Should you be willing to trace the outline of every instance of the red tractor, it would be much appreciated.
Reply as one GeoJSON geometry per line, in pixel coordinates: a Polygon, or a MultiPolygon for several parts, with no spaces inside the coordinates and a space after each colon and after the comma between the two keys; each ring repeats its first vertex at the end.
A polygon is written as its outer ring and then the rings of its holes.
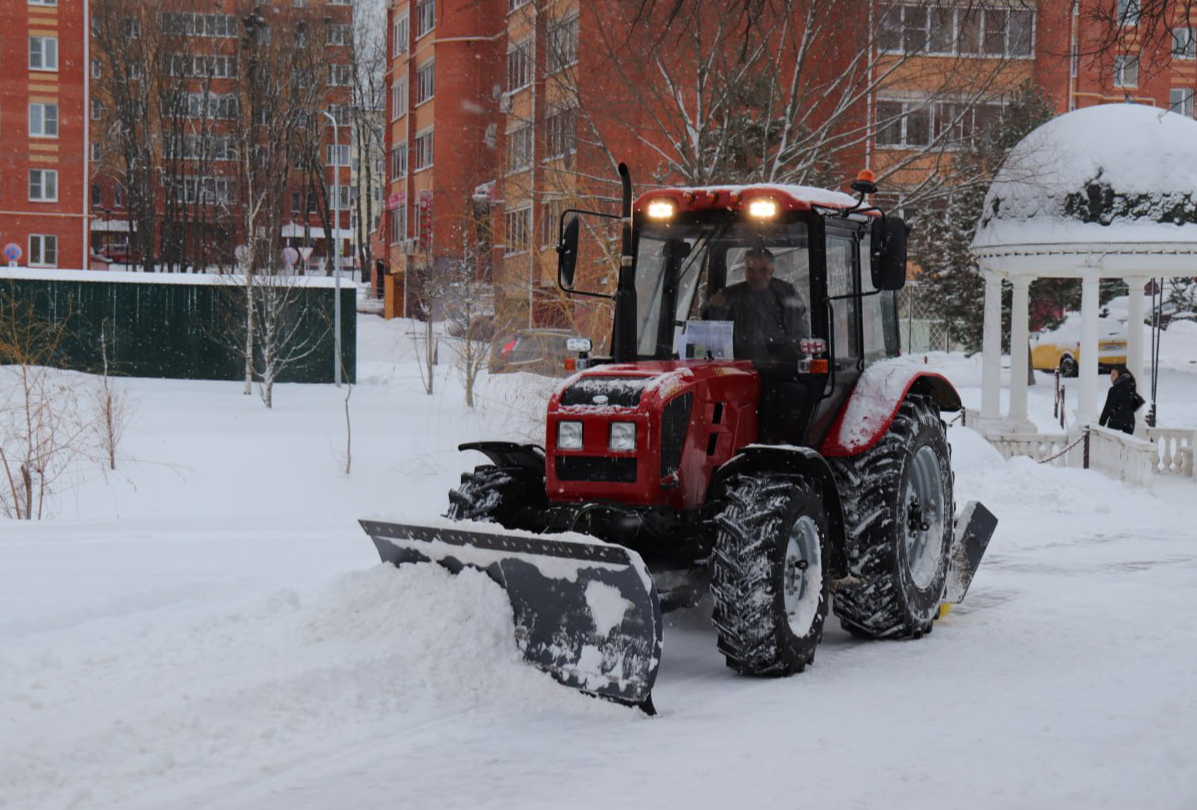
{"type": "MultiPolygon", "coordinates": [[[[622,260],[615,294],[611,357],[589,357],[589,341],[571,340],[581,370],[562,383],[548,402],[545,446],[485,441],[461,446],[490,459],[464,475],[442,524],[420,526],[362,521],[386,563],[436,561],[455,571],[466,564],[485,570],[506,589],[514,609],[517,642],[527,659],[565,684],[651,711],[651,691],[660,659],[663,609],[694,604],[709,592],[719,648],[731,668],[753,676],[798,674],[813,660],[830,607],[850,634],[867,639],[917,638],[930,632],[942,604],[962,599],[997,522],[983,506],[971,502],[954,521],[953,475],[942,412],[961,410],[959,395],[946,379],[900,357],[895,292],[905,284],[906,224],[864,203],[875,187],[866,174],[852,185],[859,197],[821,189],[768,185],[651,191],[632,203],[630,178],[623,165],[622,260]]],[[[614,216],[595,212],[566,211],[558,249],[560,284],[567,292],[596,295],[573,289],[580,216],[614,216]]]]}

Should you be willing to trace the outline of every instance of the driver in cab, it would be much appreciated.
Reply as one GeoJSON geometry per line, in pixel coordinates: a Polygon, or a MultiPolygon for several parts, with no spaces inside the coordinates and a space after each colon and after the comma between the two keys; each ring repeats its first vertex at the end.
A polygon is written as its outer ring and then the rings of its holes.
{"type": "Polygon", "coordinates": [[[762,246],[750,248],[745,255],[745,281],[730,285],[712,296],[705,314],[707,320],[728,320],[734,323],[734,353],[736,358],[750,360],[759,365],[795,362],[798,356],[797,349],[799,340],[810,337],[807,309],[804,300],[790,283],[774,277],[775,261],[773,252],[762,246]]]}

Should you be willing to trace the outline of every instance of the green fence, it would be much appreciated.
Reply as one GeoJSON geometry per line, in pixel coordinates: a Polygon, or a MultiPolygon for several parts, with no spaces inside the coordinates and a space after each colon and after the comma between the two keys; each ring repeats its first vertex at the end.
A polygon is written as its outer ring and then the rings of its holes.
{"type": "MultiPolygon", "coordinates": [[[[76,271],[30,271],[0,270],[0,297],[8,296],[33,309],[40,317],[66,326],[57,361],[64,367],[92,373],[102,369],[106,354],[110,373],[124,376],[211,380],[244,380],[245,288],[240,277],[140,274],[120,274],[121,280],[111,280],[116,274],[76,271]]],[[[295,334],[289,350],[294,359],[279,376],[278,382],[331,383],[335,376],[333,331],[335,290],[324,278],[295,277],[256,287],[257,312],[273,293],[280,332],[295,334]]],[[[346,381],[356,381],[356,351],[355,286],[341,287],[342,359],[346,381]]]]}

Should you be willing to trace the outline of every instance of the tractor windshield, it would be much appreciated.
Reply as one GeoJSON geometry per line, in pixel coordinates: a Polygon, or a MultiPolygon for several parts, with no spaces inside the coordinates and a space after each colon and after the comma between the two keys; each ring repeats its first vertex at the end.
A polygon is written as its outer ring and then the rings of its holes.
{"type": "Polygon", "coordinates": [[[806,223],[725,223],[647,226],[639,235],[636,269],[638,312],[638,354],[642,357],[721,357],[724,352],[712,351],[711,336],[729,333],[734,357],[762,364],[791,361],[798,356],[799,341],[810,336],[810,286],[808,233],[806,223]],[[702,347],[697,353],[692,349],[695,341],[702,347]]]}

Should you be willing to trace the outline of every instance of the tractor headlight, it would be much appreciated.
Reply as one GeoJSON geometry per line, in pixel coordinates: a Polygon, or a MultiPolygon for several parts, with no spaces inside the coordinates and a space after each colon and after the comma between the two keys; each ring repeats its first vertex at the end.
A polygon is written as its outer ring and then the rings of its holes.
{"type": "Polygon", "coordinates": [[[571,421],[558,422],[557,446],[561,449],[572,450],[581,449],[583,433],[581,422],[571,421]]]}
{"type": "Polygon", "coordinates": [[[610,451],[630,452],[636,450],[636,423],[624,422],[612,422],[610,425],[609,446],[610,451]]]}
{"type": "Polygon", "coordinates": [[[673,218],[676,208],[673,202],[665,200],[654,200],[648,204],[647,209],[648,216],[653,219],[668,219],[673,218]]]}
{"type": "Polygon", "coordinates": [[[778,205],[776,201],[772,199],[758,199],[750,202],[748,208],[748,212],[750,216],[763,219],[776,217],[778,210],[778,205]]]}

